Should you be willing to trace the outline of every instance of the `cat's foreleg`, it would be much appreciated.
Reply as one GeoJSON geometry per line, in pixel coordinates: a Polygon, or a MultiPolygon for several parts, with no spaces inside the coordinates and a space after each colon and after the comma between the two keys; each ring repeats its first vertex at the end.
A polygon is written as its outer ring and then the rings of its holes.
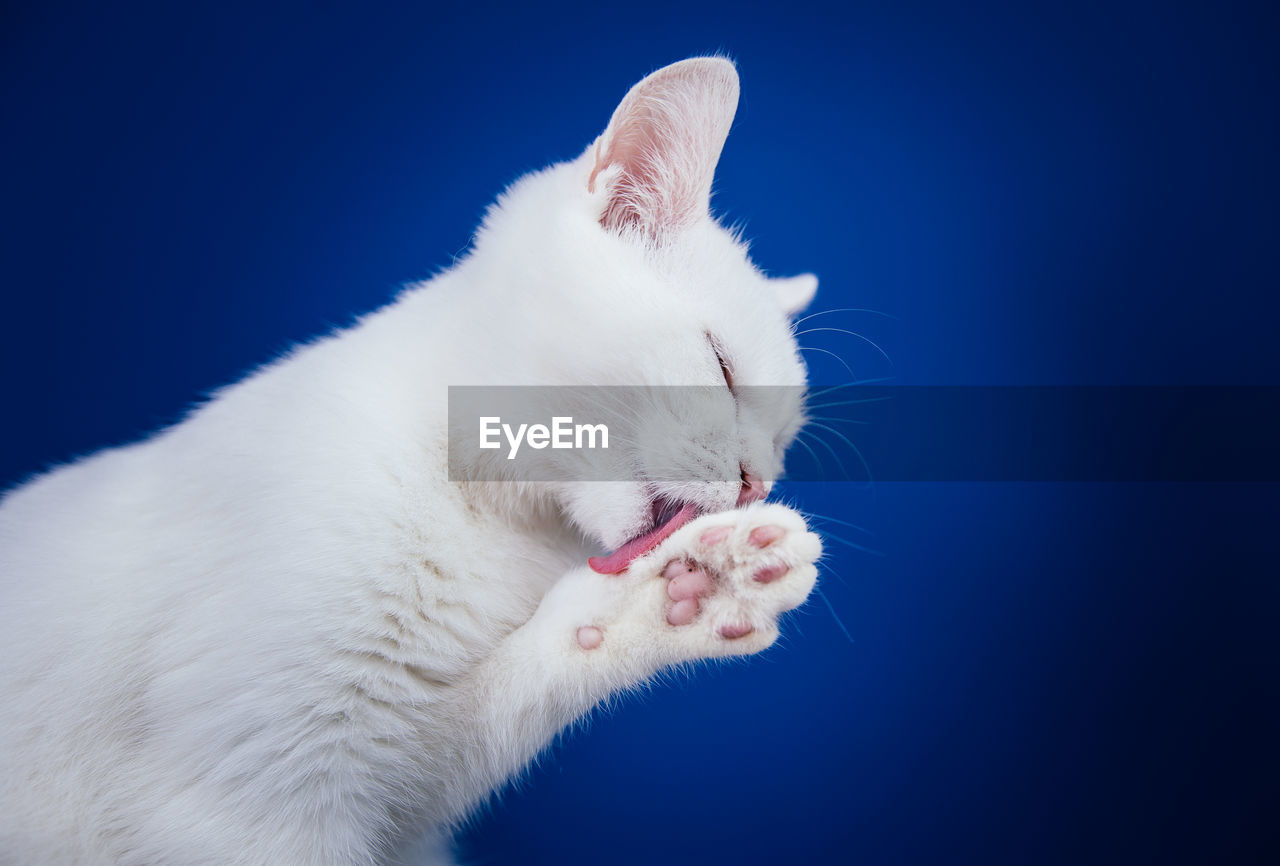
{"type": "Polygon", "coordinates": [[[584,567],[563,577],[545,597],[532,619],[514,633],[485,661],[473,683],[472,743],[476,744],[469,771],[477,774],[478,797],[520,769],[561,729],[613,693],[641,683],[665,667],[696,659],[756,653],[771,645],[778,636],[778,615],[803,603],[815,584],[821,544],[798,513],[782,505],[758,503],[739,510],[705,515],[685,526],[618,576],[599,575],[584,567]]]}

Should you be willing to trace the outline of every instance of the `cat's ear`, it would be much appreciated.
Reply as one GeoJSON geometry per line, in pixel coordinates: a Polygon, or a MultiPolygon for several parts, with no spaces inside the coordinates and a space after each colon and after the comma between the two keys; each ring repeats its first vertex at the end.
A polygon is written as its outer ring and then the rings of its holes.
{"type": "Polygon", "coordinates": [[[723,58],[705,57],[685,60],[660,69],[636,84],[615,110],[607,128],[593,146],[594,162],[588,182],[588,190],[605,194],[600,224],[611,230],[636,229],[655,244],[708,213],[713,174],[736,111],[739,91],[738,77],[733,63],[723,58]]]}
{"type": "Polygon", "coordinates": [[[816,293],[818,286],[818,280],[815,275],[808,273],[790,277],[770,278],[769,283],[785,313],[789,317],[793,317],[804,310],[812,300],[816,293]]]}

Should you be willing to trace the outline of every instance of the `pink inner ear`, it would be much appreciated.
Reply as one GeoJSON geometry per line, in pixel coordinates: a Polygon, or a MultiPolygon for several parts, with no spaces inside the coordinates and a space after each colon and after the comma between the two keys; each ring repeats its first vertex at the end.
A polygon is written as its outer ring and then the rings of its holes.
{"type": "Polygon", "coordinates": [[[603,170],[616,166],[619,173],[612,183],[600,223],[611,230],[637,226],[655,239],[692,222],[707,211],[714,169],[735,112],[738,94],[737,75],[731,63],[719,58],[694,58],[659,70],[632,88],[616,111],[597,145],[596,160],[588,183],[592,188],[603,170]]]}
{"type": "MultiPolygon", "coordinates": [[[[601,223],[612,230],[639,224],[663,230],[686,224],[696,217],[699,192],[696,181],[697,166],[693,164],[691,143],[678,141],[679,130],[671,128],[671,123],[642,102],[611,142],[604,164],[618,166],[621,170],[612,188],[607,207],[601,218],[601,223]]],[[[706,178],[708,198],[711,177],[706,178]]]]}

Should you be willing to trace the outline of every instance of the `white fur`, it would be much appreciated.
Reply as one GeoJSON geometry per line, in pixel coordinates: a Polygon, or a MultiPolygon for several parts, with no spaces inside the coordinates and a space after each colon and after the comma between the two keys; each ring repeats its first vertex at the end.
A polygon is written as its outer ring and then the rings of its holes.
{"type": "MultiPolygon", "coordinates": [[[[743,409],[738,454],[702,454],[689,442],[689,466],[706,468],[681,484],[635,481],[555,485],[449,483],[445,468],[446,386],[461,384],[721,384],[707,332],[722,344],[741,383],[801,385],[804,377],[783,308],[798,304],[791,289],[776,291],[707,211],[706,187],[735,106],[736,74],[724,59],[696,59],[662,70],[627,97],[659,101],[665,129],[645,131],[652,183],[674,184],[699,200],[697,219],[664,188],[645,199],[598,142],[578,159],[521,179],[490,210],[469,257],[349,329],[300,348],[224,391],[170,430],[50,472],[7,495],[0,513],[0,863],[367,864],[411,855],[440,863],[448,829],[525,764],[564,726],[609,695],[682,660],[760,650],[776,636],[773,619],[807,595],[820,546],[795,513],[773,504],[733,511],[737,485],[712,481],[739,460],[770,481],[799,422],[799,407],[743,409]],[[723,590],[694,625],[673,629],[662,618],[661,564],[696,547],[699,530],[711,525],[738,526],[722,569],[723,590]],[[616,579],[585,570],[586,556],[615,546],[643,527],[654,491],[697,502],[707,513],[616,579]],[[788,541],[773,552],[795,568],[784,582],[752,586],[741,570],[756,554],[744,534],[761,520],[788,527],[788,541]],[[716,638],[714,625],[731,614],[752,619],[758,632],[735,643],[716,638]],[[582,624],[601,627],[605,645],[586,652],[573,639],[582,624]],[[610,224],[624,195],[632,217],[610,224]]],[[[648,122],[620,110],[601,143],[629,133],[617,124],[648,122]]]]}

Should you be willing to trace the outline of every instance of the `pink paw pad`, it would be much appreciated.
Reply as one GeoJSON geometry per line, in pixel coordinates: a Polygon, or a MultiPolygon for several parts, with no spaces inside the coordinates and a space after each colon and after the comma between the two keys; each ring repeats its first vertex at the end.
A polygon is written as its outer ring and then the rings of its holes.
{"type": "Polygon", "coordinates": [[[666,589],[668,597],[674,602],[668,611],[667,620],[670,625],[687,625],[695,619],[700,611],[699,598],[710,594],[714,588],[714,583],[710,575],[704,570],[684,560],[673,560],[664,568],[663,575],[668,581],[666,589]]]}
{"type": "Polygon", "coordinates": [[[692,622],[697,616],[699,612],[699,604],[696,597],[675,602],[668,611],[667,620],[670,625],[677,626],[686,625],[692,622]]]}
{"type": "Polygon", "coordinates": [[[712,546],[726,539],[729,535],[731,531],[731,527],[717,527],[705,531],[700,537],[700,543],[705,546],[712,546]]]}
{"type": "Polygon", "coordinates": [[[782,527],[774,525],[767,525],[757,527],[751,531],[748,537],[749,542],[756,547],[761,548],[766,547],[782,538],[785,534],[785,530],[782,527]]]}
{"type": "Polygon", "coordinates": [[[684,560],[676,559],[668,563],[662,572],[662,576],[669,580],[684,574],[694,571],[694,566],[684,560]]]}
{"type": "Polygon", "coordinates": [[[790,568],[785,565],[775,565],[763,568],[757,571],[753,576],[755,581],[759,583],[769,583],[785,575],[790,568]]]}
{"type": "Polygon", "coordinates": [[[750,634],[754,631],[754,627],[748,623],[731,623],[720,626],[718,630],[719,634],[723,637],[730,640],[740,638],[750,634]]]}
{"type": "Polygon", "coordinates": [[[592,650],[600,646],[603,640],[603,633],[598,627],[590,626],[585,626],[578,629],[577,634],[577,640],[580,647],[585,650],[592,650]]]}
{"type": "Polygon", "coordinates": [[[714,587],[713,581],[705,571],[699,570],[692,570],[677,575],[669,580],[667,587],[667,594],[672,601],[679,601],[697,598],[711,593],[714,587]]]}

